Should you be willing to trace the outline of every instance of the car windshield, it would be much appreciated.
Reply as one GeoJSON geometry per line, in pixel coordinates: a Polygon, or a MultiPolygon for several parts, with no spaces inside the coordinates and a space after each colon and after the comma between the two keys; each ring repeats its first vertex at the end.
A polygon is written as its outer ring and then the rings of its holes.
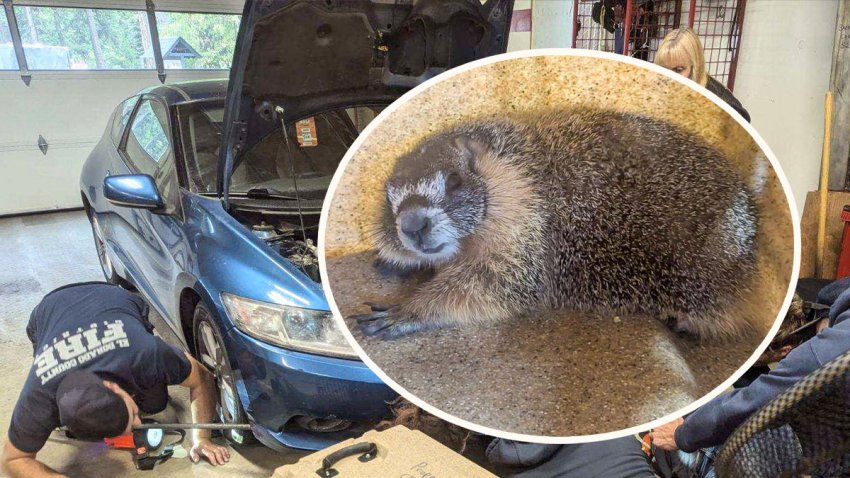
{"type": "Polygon", "coordinates": [[[222,136],[222,129],[224,104],[221,100],[208,103],[194,103],[178,106],[178,116],[185,167],[187,173],[189,190],[196,193],[215,193],[218,169],[218,158],[222,136]]]}
{"type": "MultiPolygon", "coordinates": [[[[287,125],[288,143],[279,126],[239,156],[231,176],[230,193],[287,198],[298,196],[308,200],[319,200],[323,198],[340,161],[359,133],[381,110],[383,106],[364,106],[336,110],[308,117],[287,125]]],[[[190,191],[198,193],[215,193],[224,108],[222,102],[183,105],[179,107],[180,126],[190,191]]]]}

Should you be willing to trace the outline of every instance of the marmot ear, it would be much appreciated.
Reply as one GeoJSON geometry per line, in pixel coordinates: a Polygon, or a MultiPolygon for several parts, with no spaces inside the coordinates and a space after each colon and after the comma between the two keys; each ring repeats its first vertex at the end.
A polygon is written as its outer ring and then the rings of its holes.
{"type": "Polygon", "coordinates": [[[478,161],[486,152],[488,148],[486,144],[480,140],[466,135],[459,135],[453,139],[454,145],[460,152],[463,157],[467,160],[470,170],[477,171],[478,161]]]}

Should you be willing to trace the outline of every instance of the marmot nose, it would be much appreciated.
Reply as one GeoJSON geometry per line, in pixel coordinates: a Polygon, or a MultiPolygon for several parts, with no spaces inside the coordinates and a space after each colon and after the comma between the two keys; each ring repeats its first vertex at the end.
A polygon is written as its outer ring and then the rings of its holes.
{"type": "Polygon", "coordinates": [[[399,218],[399,225],[402,232],[406,235],[416,240],[420,239],[423,234],[427,231],[430,225],[430,219],[420,210],[404,211],[399,218]]]}

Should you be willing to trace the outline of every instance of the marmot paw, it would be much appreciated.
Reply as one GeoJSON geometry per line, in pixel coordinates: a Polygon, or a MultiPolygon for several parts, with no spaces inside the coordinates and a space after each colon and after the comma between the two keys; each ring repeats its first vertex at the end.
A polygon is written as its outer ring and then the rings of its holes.
{"type": "Polygon", "coordinates": [[[400,307],[380,304],[367,303],[373,311],[371,313],[351,315],[348,319],[354,319],[357,323],[358,328],[367,336],[376,336],[386,340],[398,338],[425,329],[424,324],[416,318],[401,311],[400,307]]]}
{"type": "Polygon", "coordinates": [[[373,261],[373,267],[377,270],[380,277],[383,278],[396,278],[405,280],[430,269],[422,266],[404,266],[392,263],[379,257],[373,261]]]}

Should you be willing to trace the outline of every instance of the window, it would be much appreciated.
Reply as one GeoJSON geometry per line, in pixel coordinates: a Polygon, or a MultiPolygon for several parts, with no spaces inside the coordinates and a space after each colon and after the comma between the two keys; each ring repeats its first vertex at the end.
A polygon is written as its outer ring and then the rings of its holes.
{"type": "Polygon", "coordinates": [[[178,106],[178,116],[180,120],[181,137],[190,191],[197,193],[211,193],[216,192],[216,187],[218,168],[218,158],[222,137],[221,132],[223,120],[224,106],[222,100],[206,103],[197,103],[178,106]]]}
{"type": "MultiPolygon", "coordinates": [[[[159,102],[144,98],[139,105],[133,119],[124,149],[126,156],[139,173],[151,175],[164,202],[166,214],[182,214],[179,198],[179,184],[174,160],[169,140],[168,111],[164,105],[159,102]]],[[[122,105],[122,113],[125,109],[126,105],[122,105]]]]}
{"type": "Polygon", "coordinates": [[[17,70],[19,67],[15,53],[7,18],[4,10],[0,8],[0,70],[17,70]]]}
{"type": "Polygon", "coordinates": [[[113,121],[111,131],[111,136],[113,141],[116,146],[120,144],[123,132],[138,98],[139,97],[133,97],[126,100],[117,107],[113,117],[113,121]]]}
{"type": "Polygon", "coordinates": [[[380,111],[383,107],[359,107],[337,110],[308,117],[287,126],[288,142],[280,128],[268,135],[255,145],[249,146],[243,154],[237,158],[231,178],[230,193],[243,193],[256,188],[273,190],[280,194],[294,197],[296,192],[300,198],[308,200],[323,200],[331,180],[341,160],[366,123],[380,111]]]}
{"type": "MultiPolygon", "coordinates": [[[[230,193],[243,194],[252,189],[259,188],[287,196],[294,196],[296,181],[300,198],[308,200],[322,200],[342,157],[360,132],[383,109],[381,105],[342,109],[309,117],[287,126],[289,145],[279,128],[265,136],[239,156],[231,177],[230,193]]],[[[178,112],[186,170],[191,192],[211,193],[216,191],[224,105],[221,101],[202,104],[189,104],[180,106],[178,112]]]]}
{"type": "Polygon", "coordinates": [[[146,98],[141,103],[133,120],[125,147],[126,154],[138,172],[154,176],[159,163],[163,161],[170,151],[170,146],[167,131],[167,112],[164,106],[159,103],[146,98]]]}
{"type": "Polygon", "coordinates": [[[240,15],[220,14],[163,12],[156,12],[156,19],[164,65],[165,69],[230,69],[240,22],[240,15]]]}
{"type": "MultiPolygon", "coordinates": [[[[90,70],[155,69],[156,63],[146,11],[15,5],[14,11],[28,65],[31,70],[90,70]]],[[[240,21],[240,15],[197,13],[156,12],[160,48],[165,69],[230,69],[240,21]]],[[[18,66],[7,20],[4,14],[0,14],[0,69],[17,70],[18,66]]]]}
{"type": "Polygon", "coordinates": [[[47,7],[15,6],[14,10],[29,68],[33,70],[104,69],[135,69],[152,68],[144,59],[145,52],[150,49],[150,36],[146,13],[141,11],[47,7]]]}

